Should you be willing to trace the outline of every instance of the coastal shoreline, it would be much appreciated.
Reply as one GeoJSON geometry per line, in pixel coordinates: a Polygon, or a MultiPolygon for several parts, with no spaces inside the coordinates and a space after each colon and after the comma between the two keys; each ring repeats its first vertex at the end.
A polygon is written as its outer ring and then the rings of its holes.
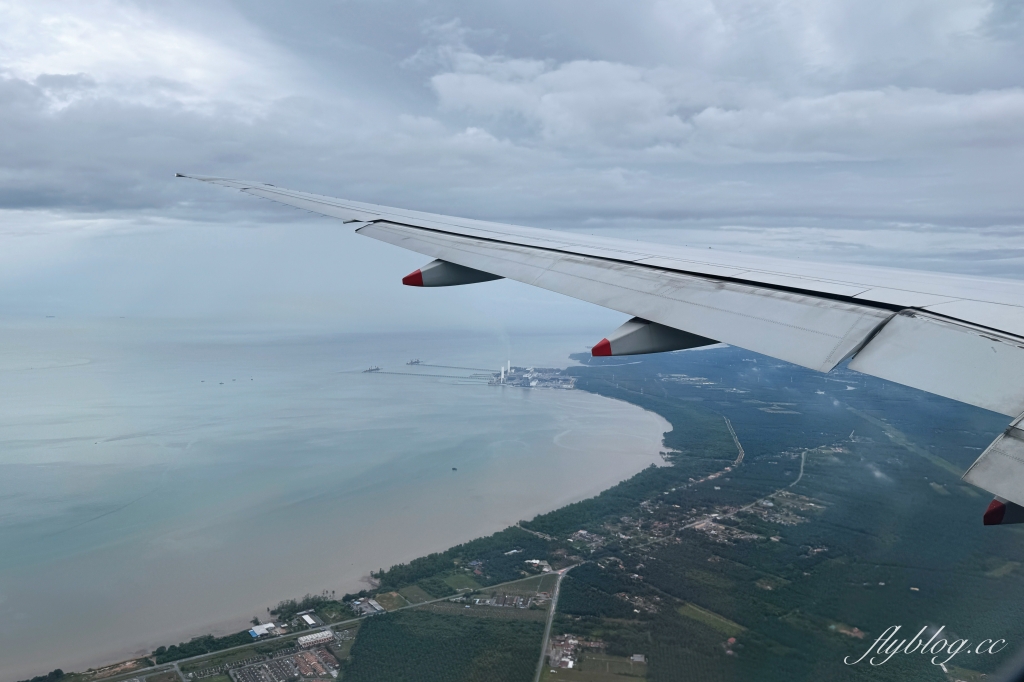
{"type": "MultiPolygon", "coordinates": [[[[640,423],[649,434],[639,440],[652,441],[638,448],[650,453],[637,461],[635,470],[621,473],[607,480],[591,482],[567,495],[548,499],[543,506],[529,504],[524,508],[508,511],[499,518],[489,520],[489,525],[474,527],[472,531],[446,537],[439,542],[410,545],[401,552],[385,559],[368,558],[347,577],[327,580],[320,584],[305,584],[304,593],[319,593],[322,589],[335,590],[340,594],[346,591],[357,591],[366,588],[366,571],[379,564],[386,566],[407,561],[475,538],[484,537],[515,524],[520,519],[533,517],[594,496],[628,478],[650,464],[665,465],[660,455],[664,434],[672,429],[671,424],[655,412],[641,408],[633,403],[581,390],[575,397],[587,396],[584,401],[596,400],[602,411],[616,412],[620,419],[622,409],[635,410],[634,417],[622,419],[634,428],[640,423]],[[636,414],[643,415],[638,420],[636,414]]],[[[167,629],[144,644],[137,644],[119,649],[113,648],[100,655],[81,656],[42,666],[76,670],[108,666],[114,662],[146,656],[157,647],[188,640],[195,636],[208,634],[222,636],[245,629],[253,615],[265,615],[266,604],[260,604],[218,620],[167,629]]],[[[32,672],[17,671],[11,676],[4,676],[1,682],[13,682],[28,676],[46,672],[35,665],[32,672]]],[[[284,599],[301,597],[301,594],[288,594],[289,590],[282,590],[273,603],[284,599]]],[[[500,389],[505,390],[526,391],[530,389],[500,389]]],[[[637,434],[630,434],[630,441],[637,434]]],[[[556,438],[566,435],[560,432],[556,438]]],[[[568,447],[556,442],[559,447],[568,447]]]]}

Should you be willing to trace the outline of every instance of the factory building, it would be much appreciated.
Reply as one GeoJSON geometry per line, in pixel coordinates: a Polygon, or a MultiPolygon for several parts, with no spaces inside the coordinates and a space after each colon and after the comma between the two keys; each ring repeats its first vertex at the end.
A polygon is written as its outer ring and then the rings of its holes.
{"type": "Polygon", "coordinates": [[[276,625],[273,623],[266,623],[254,626],[253,628],[249,630],[249,634],[255,639],[263,636],[276,634],[276,625]]]}

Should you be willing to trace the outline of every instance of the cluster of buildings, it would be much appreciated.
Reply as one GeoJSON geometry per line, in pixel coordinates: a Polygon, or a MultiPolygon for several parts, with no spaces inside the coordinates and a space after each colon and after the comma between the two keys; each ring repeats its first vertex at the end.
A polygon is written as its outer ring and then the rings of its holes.
{"type": "MultiPolygon", "coordinates": [[[[634,613],[656,613],[661,601],[661,597],[644,597],[621,592],[614,595],[619,599],[628,603],[634,607],[634,613]]],[[[638,574],[636,578],[641,578],[638,574]]]]}
{"type": "MultiPolygon", "coordinates": [[[[705,377],[691,376],[683,374],[658,374],[658,377],[663,381],[673,382],[695,386],[715,386],[716,382],[712,381],[705,377]]],[[[748,391],[736,391],[745,393],[748,391]]]]}
{"type": "Polygon", "coordinates": [[[533,569],[536,569],[544,573],[547,573],[552,571],[550,564],[546,560],[530,559],[523,562],[533,569]]]}
{"type": "Polygon", "coordinates": [[[265,636],[274,636],[279,634],[279,628],[272,622],[270,623],[258,624],[249,630],[249,634],[255,639],[265,636]]]}
{"type": "Polygon", "coordinates": [[[325,629],[306,635],[298,637],[296,641],[299,648],[304,649],[308,649],[317,646],[326,644],[334,641],[334,634],[330,629],[325,629]]]}
{"type": "Polygon", "coordinates": [[[374,599],[370,598],[354,600],[351,604],[352,608],[360,615],[376,615],[385,613],[385,609],[374,599]]]}
{"type": "MultiPolygon", "coordinates": [[[[229,672],[231,668],[236,668],[241,667],[265,660],[264,656],[258,654],[248,658],[238,661],[234,661],[229,664],[224,664],[189,673],[185,677],[189,680],[198,680],[222,674],[224,672],[229,672]]],[[[124,682],[133,682],[131,679],[124,682]]],[[[140,682],[136,679],[135,682],[140,682]]]]}
{"type": "Polygon", "coordinates": [[[323,620],[316,614],[314,610],[310,609],[310,610],[303,611],[296,614],[295,619],[297,621],[302,625],[308,627],[319,627],[324,625],[323,620]]]}
{"type": "Polygon", "coordinates": [[[603,536],[581,529],[570,536],[569,540],[573,542],[584,544],[592,550],[596,550],[604,544],[605,540],[603,536]]]}
{"type": "MultiPolygon", "coordinates": [[[[304,677],[322,677],[328,675],[337,676],[337,667],[328,668],[328,664],[320,659],[315,652],[308,651],[304,651],[295,655],[294,660],[300,675],[304,677]]],[[[335,661],[335,659],[327,653],[324,658],[328,660],[335,661]]]]}
{"type": "MultiPolygon", "coordinates": [[[[604,650],[606,644],[599,640],[590,640],[571,634],[565,634],[552,637],[549,641],[547,650],[549,666],[553,669],[571,669],[579,667],[584,654],[588,652],[599,652],[604,650]]],[[[645,654],[633,654],[628,660],[632,672],[633,664],[646,664],[647,660],[645,654]]]]}
{"type": "Polygon", "coordinates": [[[467,603],[467,609],[470,605],[483,606],[526,609],[534,605],[543,605],[551,600],[551,592],[543,591],[541,592],[531,592],[515,594],[493,592],[489,597],[475,597],[464,594],[448,598],[449,603],[467,603]]]}
{"type": "Polygon", "coordinates": [[[560,369],[552,368],[534,368],[514,367],[509,364],[508,368],[502,367],[498,373],[493,374],[489,385],[504,385],[528,388],[544,388],[573,389],[576,382],[576,377],[563,375],[560,369]]]}
{"type": "MultiPolygon", "coordinates": [[[[693,485],[713,480],[731,472],[736,467],[728,466],[722,470],[699,479],[690,478],[688,483],[665,491],[654,498],[639,503],[640,519],[629,516],[620,517],[617,523],[607,523],[604,527],[610,536],[622,540],[648,542],[667,539],[679,543],[679,532],[687,529],[706,535],[709,539],[722,544],[760,540],[763,536],[743,529],[726,519],[735,518],[740,521],[745,513],[778,526],[793,526],[810,521],[809,517],[827,508],[825,503],[787,490],[778,492],[747,507],[720,505],[713,507],[713,514],[695,508],[687,510],[660,498],[693,485]]],[[[602,540],[600,535],[581,530],[571,535],[570,540],[588,545],[593,549],[599,546],[602,540]]],[[[769,538],[776,542],[782,541],[780,535],[769,538]]],[[[800,455],[786,452],[785,456],[794,457],[800,455]]]]}
{"type": "Polygon", "coordinates": [[[700,522],[692,526],[692,530],[706,534],[710,540],[723,544],[729,544],[735,541],[750,541],[759,539],[763,536],[743,530],[738,527],[724,525],[716,522],[717,514],[712,517],[700,522]]]}
{"type": "Polygon", "coordinates": [[[783,491],[773,495],[771,500],[767,499],[763,500],[747,511],[763,520],[776,524],[786,526],[792,526],[809,521],[807,517],[798,512],[819,512],[825,510],[825,505],[805,496],[796,494],[789,491],[783,491]]]}
{"type": "Polygon", "coordinates": [[[495,595],[488,599],[484,598],[477,598],[473,599],[474,605],[485,606],[503,607],[516,608],[527,608],[535,602],[534,597],[518,595],[502,594],[495,595]]]}
{"type": "MultiPolygon", "coordinates": [[[[254,664],[236,668],[228,672],[234,682],[292,682],[297,679],[312,681],[320,680],[332,681],[338,677],[340,666],[337,659],[323,646],[312,645],[310,648],[254,664]]],[[[329,638],[320,644],[327,644],[335,638],[332,632],[326,630],[314,634],[317,635],[326,634],[329,638]]],[[[303,638],[313,637],[315,635],[308,635],[303,638]]]]}
{"type": "Polygon", "coordinates": [[[598,640],[589,640],[570,634],[553,636],[549,641],[548,654],[548,660],[551,668],[573,669],[577,667],[584,652],[591,650],[601,650],[605,647],[605,643],[598,640]]]}

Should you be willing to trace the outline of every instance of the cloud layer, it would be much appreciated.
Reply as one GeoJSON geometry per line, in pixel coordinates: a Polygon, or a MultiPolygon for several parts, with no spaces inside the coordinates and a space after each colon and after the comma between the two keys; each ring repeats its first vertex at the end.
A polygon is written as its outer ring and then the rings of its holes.
{"type": "MultiPolygon", "coordinates": [[[[126,1],[14,3],[0,2],[0,234],[3,289],[0,311],[26,313],[40,287],[62,311],[104,311],[76,294],[110,239],[145,250],[169,238],[180,244],[177,257],[157,260],[143,273],[126,267],[122,276],[165,282],[166,292],[150,301],[153,314],[189,307],[172,301],[181,258],[204,249],[210,229],[245,230],[256,261],[272,264],[281,247],[279,230],[303,231],[306,218],[261,202],[171,179],[175,170],[243,177],[340,196],[448,213],[641,238],[828,259],[835,258],[1014,276],[1022,270],[1024,208],[1024,2],[635,2],[486,3],[422,2],[206,3],[126,1]]],[[[391,252],[370,250],[339,288],[377,279],[391,252]]],[[[283,278],[302,267],[286,259],[281,264],[283,278]]],[[[224,308],[238,301],[225,290],[224,308]]]]}

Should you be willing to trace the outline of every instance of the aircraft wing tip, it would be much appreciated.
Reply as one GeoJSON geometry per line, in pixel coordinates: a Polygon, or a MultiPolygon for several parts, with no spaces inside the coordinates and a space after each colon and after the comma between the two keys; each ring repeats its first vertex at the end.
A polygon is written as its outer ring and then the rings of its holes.
{"type": "Polygon", "coordinates": [[[213,176],[207,176],[187,174],[175,172],[174,176],[177,178],[182,178],[193,179],[206,182],[243,182],[235,179],[213,176]]]}

